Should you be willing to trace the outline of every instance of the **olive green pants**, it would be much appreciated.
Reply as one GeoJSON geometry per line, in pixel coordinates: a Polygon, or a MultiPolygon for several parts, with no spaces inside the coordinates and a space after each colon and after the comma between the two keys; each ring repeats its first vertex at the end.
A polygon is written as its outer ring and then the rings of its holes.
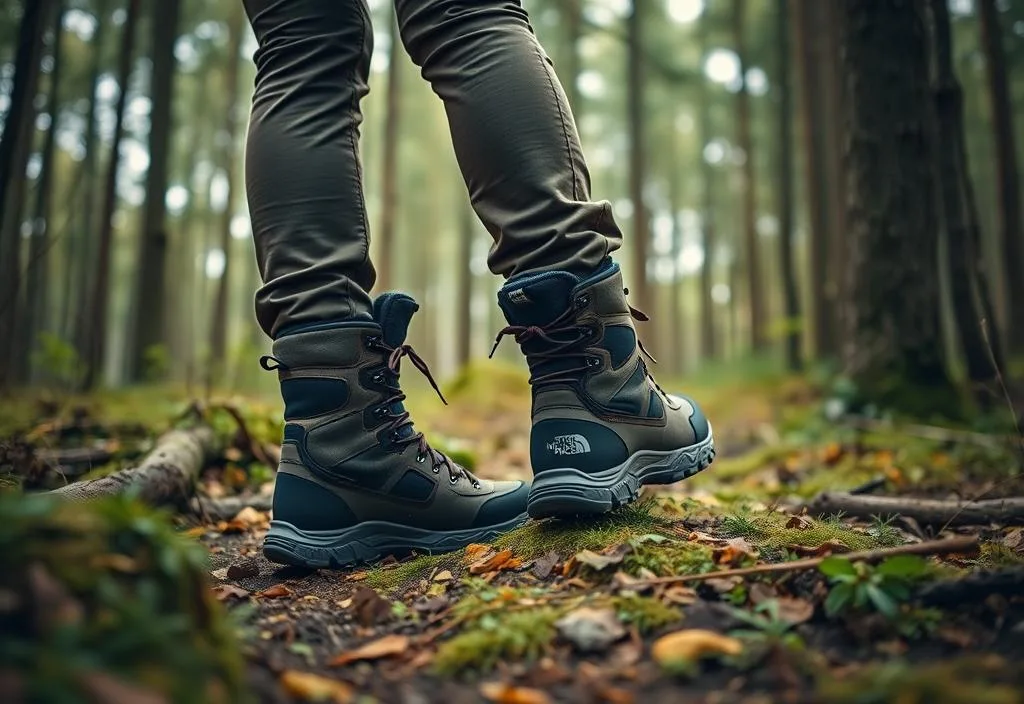
{"type": "MultiPolygon", "coordinates": [[[[263,329],[273,337],[288,329],[369,314],[375,272],[367,251],[369,236],[358,147],[361,100],[366,93],[372,45],[371,19],[364,0],[243,0],[258,42],[256,83],[246,149],[246,187],[259,267],[264,284],[256,296],[257,317],[263,329]]],[[[583,274],[593,270],[622,240],[607,203],[591,201],[589,175],[565,94],[518,1],[508,0],[395,0],[402,43],[445,106],[456,155],[475,211],[495,240],[488,259],[491,270],[506,277],[530,271],[561,269],[583,274]]],[[[440,233],[422,231],[421,237],[437,237],[440,233]]]]}

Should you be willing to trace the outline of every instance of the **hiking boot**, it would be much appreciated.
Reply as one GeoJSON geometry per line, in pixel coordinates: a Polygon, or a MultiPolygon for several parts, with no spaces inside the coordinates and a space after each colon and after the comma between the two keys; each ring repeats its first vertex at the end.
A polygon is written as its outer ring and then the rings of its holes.
{"type": "Polygon", "coordinates": [[[600,514],[638,499],[641,486],[671,484],[701,471],[711,463],[715,453],[710,424],[695,403],[687,398],[666,394],[650,376],[632,321],[648,318],[627,304],[619,266],[609,259],[587,279],[560,270],[512,277],[498,293],[499,304],[509,324],[496,338],[495,349],[504,335],[513,335],[527,358],[533,395],[531,453],[534,478],[528,501],[528,513],[534,517],[600,514]]]}
{"type": "Polygon", "coordinates": [[[398,373],[404,357],[425,374],[440,397],[440,393],[424,362],[405,342],[409,322],[419,305],[408,295],[387,292],[374,301],[372,318],[314,326],[288,332],[274,341],[273,356],[260,360],[265,369],[278,371],[285,408],[284,438],[273,503],[273,517],[263,551],[272,562],[313,568],[340,567],[407,552],[438,553],[454,550],[474,542],[487,542],[524,522],[528,486],[522,482],[495,482],[479,479],[428,444],[404,408],[398,373]]]}

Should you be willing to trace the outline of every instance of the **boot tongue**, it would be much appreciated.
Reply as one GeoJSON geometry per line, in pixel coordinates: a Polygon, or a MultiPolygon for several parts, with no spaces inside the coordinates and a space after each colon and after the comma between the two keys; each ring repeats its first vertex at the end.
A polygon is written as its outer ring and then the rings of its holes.
{"type": "Polygon", "coordinates": [[[409,295],[397,292],[388,292],[380,295],[373,302],[373,318],[381,326],[383,343],[395,349],[405,343],[411,318],[419,309],[417,302],[409,295]]]}
{"type": "Polygon", "coordinates": [[[510,279],[498,292],[499,306],[510,324],[523,326],[546,325],[564,313],[571,304],[573,290],[581,282],[578,277],[568,272],[560,271],[551,271],[510,279]]]}

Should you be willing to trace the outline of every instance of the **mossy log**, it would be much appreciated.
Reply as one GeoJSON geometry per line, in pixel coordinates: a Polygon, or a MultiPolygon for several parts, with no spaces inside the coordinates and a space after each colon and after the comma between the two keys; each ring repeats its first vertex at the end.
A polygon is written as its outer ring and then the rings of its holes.
{"type": "Polygon", "coordinates": [[[195,479],[206,463],[214,457],[217,451],[217,441],[213,430],[207,426],[199,426],[191,429],[170,431],[159,438],[153,451],[146,456],[138,466],[122,470],[104,477],[69,484],[49,493],[75,501],[89,500],[101,497],[121,494],[131,490],[139,500],[154,506],[185,503],[192,495],[195,479]]]}
{"type": "Polygon", "coordinates": [[[986,525],[992,523],[1007,524],[1024,522],[1024,497],[1017,497],[976,501],[948,501],[907,497],[866,496],[840,492],[826,492],[815,497],[805,506],[809,512],[816,515],[843,514],[849,516],[863,517],[900,515],[928,525],[986,525]]]}

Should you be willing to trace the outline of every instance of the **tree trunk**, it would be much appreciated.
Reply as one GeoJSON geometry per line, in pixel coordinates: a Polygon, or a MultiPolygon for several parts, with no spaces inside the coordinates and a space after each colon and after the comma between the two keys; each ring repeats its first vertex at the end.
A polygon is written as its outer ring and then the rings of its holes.
{"type": "Polygon", "coordinates": [[[161,0],[153,5],[151,40],[152,44],[151,101],[149,148],[150,161],[146,179],[146,199],[144,207],[135,294],[133,298],[134,322],[132,329],[133,344],[129,346],[127,380],[140,382],[148,373],[146,360],[148,351],[166,341],[165,318],[165,302],[168,237],[166,218],[166,196],[169,172],[169,149],[173,118],[174,77],[177,62],[174,54],[182,0],[161,0]]]}
{"type": "MultiPolygon", "coordinates": [[[[964,111],[962,90],[953,66],[950,20],[947,0],[929,0],[931,32],[931,79],[935,116],[934,132],[935,171],[938,190],[938,212],[943,221],[954,314],[964,355],[968,377],[973,383],[986,384],[994,380],[999,372],[992,362],[1000,355],[991,355],[983,332],[976,288],[985,286],[985,282],[975,275],[982,260],[980,252],[980,227],[972,196],[964,131],[964,111]]],[[[989,398],[979,390],[978,399],[984,404],[989,398]]]]}
{"type": "Polygon", "coordinates": [[[61,315],[62,325],[68,339],[72,340],[81,359],[87,358],[89,302],[92,291],[92,272],[97,250],[94,236],[97,171],[98,132],[97,119],[98,102],[96,96],[103,66],[102,59],[108,21],[108,0],[98,0],[96,4],[96,27],[91,43],[89,106],[85,124],[84,155],[79,177],[83,180],[84,191],[82,196],[81,215],[76,221],[75,234],[68,240],[65,294],[61,315]]]}
{"type": "Polygon", "coordinates": [[[395,235],[398,209],[397,168],[402,102],[402,71],[400,64],[403,58],[393,2],[390,17],[391,38],[387,78],[382,171],[381,176],[381,209],[377,234],[380,244],[378,249],[377,288],[385,292],[393,286],[394,274],[395,235]]]}
{"type": "Polygon", "coordinates": [[[85,501],[132,491],[139,500],[151,505],[183,504],[193,495],[196,478],[205,465],[216,453],[217,441],[213,430],[205,425],[191,430],[174,430],[161,437],[153,451],[145,457],[138,467],[123,470],[101,478],[69,484],[50,493],[72,501],[85,501]]]}
{"type": "Polygon", "coordinates": [[[15,364],[19,346],[27,345],[28,341],[17,342],[16,336],[23,311],[21,305],[21,220],[26,178],[25,173],[33,139],[35,116],[35,98],[46,31],[52,6],[48,0],[26,0],[19,29],[13,82],[0,145],[0,391],[9,387],[20,376],[15,364]]]}
{"type": "Polygon", "coordinates": [[[458,278],[456,297],[457,323],[457,336],[456,363],[459,370],[464,369],[471,359],[472,339],[472,311],[473,277],[471,266],[475,219],[472,209],[465,200],[465,194],[459,190],[460,201],[458,206],[459,218],[458,263],[461,269],[461,274],[458,278]]]}
{"type": "Polygon", "coordinates": [[[803,147],[805,162],[804,176],[809,219],[808,254],[810,275],[808,303],[809,307],[808,323],[812,334],[814,354],[818,360],[836,355],[835,317],[828,290],[829,281],[828,248],[828,197],[826,187],[826,143],[822,127],[826,121],[819,89],[821,82],[821,48],[815,19],[821,8],[818,0],[794,0],[793,33],[800,83],[803,147]]]}
{"type": "Polygon", "coordinates": [[[124,117],[133,59],[135,35],[140,9],[140,0],[129,0],[119,49],[117,78],[119,89],[115,110],[115,123],[104,187],[95,273],[93,277],[86,336],[85,375],[83,384],[86,389],[94,388],[102,377],[106,353],[110,283],[114,220],[117,200],[117,179],[120,162],[120,148],[123,135],[124,117]]]}
{"type": "Polygon", "coordinates": [[[238,156],[237,144],[238,138],[239,81],[242,43],[245,35],[245,16],[240,5],[236,5],[230,21],[227,63],[225,74],[225,104],[223,132],[223,146],[220,156],[220,169],[226,176],[226,201],[220,224],[220,245],[224,258],[224,267],[217,284],[210,330],[210,357],[207,390],[212,389],[213,383],[223,379],[228,369],[228,306],[232,265],[232,245],[231,226],[234,210],[235,187],[238,156]]]}
{"type": "Polygon", "coordinates": [[[846,197],[848,192],[844,168],[844,136],[841,128],[843,109],[843,93],[841,89],[844,78],[840,60],[840,32],[841,12],[837,2],[817,2],[816,7],[815,28],[814,33],[820,43],[821,66],[817,91],[822,102],[823,120],[817,127],[823,132],[824,186],[825,186],[827,243],[825,247],[826,286],[827,306],[832,344],[837,350],[842,344],[838,318],[839,302],[844,297],[842,272],[846,262],[846,197]]]}
{"type": "Polygon", "coordinates": [[[564,0],[562,7],[565,15],[564,19],[565,31],[565,53],[564,70],[558,72],[561,79],[573,115],[578,119],[581,113],[580,97],[578,86],[578,81],[581,71],[580,42],[582,35],[583,18],[582,11],[582,0],[564,0]]]}
{"type": "Polygon", "coordinates": [[[748,311],[752,349],[757,353],[766,348],[765,327],[765,304],[762,280],[760,249],[757,231],[756,178],[754,167],[750,96],[746,79],[746,63],[747,51],[745,31],[746,0],[733,0],[732,29],[735,50],[739,59],[740,85],[736,98],[737,112],[737,142],[744,155],[742,170],[743,190],[743,247],[747,281],[748,311]]]}
{"type": "Polygon", "coordinates": [[[1024,325],[1020,322],[1024,317],[1024,232],[1022,222],[1021,189],[1018,168],[1013,110],[1008,83],[1007,65],[1002,32],[995,0],[979,0],[978,7],[982,46],[985,54],[995,151],[994,158],[997,174],[999,239],[1002,244],[1002,260],[1005,264],[1004,308],[1007,312],[1007,345],[1014,354],[1024,354],[1024,325]]]}
{"type": "MultiPolygon", "coordinates": [[[[709,100],[711,95],[707,89],[707,80],[702,74],[698,78],[698,99],[700,163],[702,189],[701,221],[703,260],[700,276],[701,293],[700,298],[701,351],[702,361],[706,363],[716,358],[717,350],[715,328],[714,301],[712,295],[716,240],[715,236],[714,199],[715,190],[714,167],[706,158],[705,150],[711,140],[712,130],[709,100]]],[[[709,18],[706,10],[701,17],[699,30],[701,69],[707,56],[708,46],[709,18]]]]}
{"type": "Polygon", "coordinates": [[[787,369],[798,372],[802,366],[802,345],[800,321],[800,308],[793,250],[794,237],[793,152],[792,124],[793,116],[790,74],[789,0],[779,0],[776,12],[776,24],[778,60],[777,74],[778,110],[778,192],[780,277],[783,291],[785,322],[785,356],[787,369]]]}
{"type": "Polygon", "coordinates": [[[23,351],[28,353],[37,342],[39,334],[48,329],[49,307],[51,254],[53,231],[50,215],[50,207],[53,178],[56,136],[60,115],[59,88],[61,72],[62,26],[65,10],[63,0],[58,0],[56,10],[53,14],[51,56],[53,65],[48,77],[49,81],[47,104],[50,120],[42,150],[41,169],[36,189],[27,276],[27,314],[23,324],[25,345],[23,351]]]}
{"type": "MultiPolygon", "coordinates": [[[[630,155],[629,170],[629,190],[633,208],[632,259],[632,273],[628,282],[634,307],[652,313],[649,283],[647,279],[648,242],[650,237],[648,212],[644,200],[644,189],[646,178],[646,147],[644,112],[643,27],[642,0],[633,0],[628,20],[628,39],[627,43],[628,61],[627,113],[630,155]]],[[[648,344],[657,352],[658,348],[655,331],[652,325],[646,332],[649,339],[648,344]]]]}
{"type": "Polygon", "coordinates": [[[674,374],[682,374],[685,365],[684,330],[682,299],[684,291],[684,278],[681,264],[682,244],[682,228],[679,215],[682,201],[681,184],[682,176],[680,172],[682,160],[677,158],[678,150],[676,130],[673,123],[669,143],[671,157],[668,176],[668,201],[672,226],[671,231],[671,247],[670,252],[673,276],[672,281],[668,287],[669,297],[667,329],[670,333],[663,345],[666,353],[666,362],[669,371],[674,374]]]}
{"type": "Polygon", "coordinates": [[[902,0],[843,0],[841,15],[845,85],[843,127],[846,134],[850,249],[847,263],[844,366],[865,400],[916,412],[954,410],[940,404],[951,399],[951,387],[943,363],[938,301],[939,293],[935,204],[929,134],[928,74],[925,29],[916,4],[902,0]]]}

